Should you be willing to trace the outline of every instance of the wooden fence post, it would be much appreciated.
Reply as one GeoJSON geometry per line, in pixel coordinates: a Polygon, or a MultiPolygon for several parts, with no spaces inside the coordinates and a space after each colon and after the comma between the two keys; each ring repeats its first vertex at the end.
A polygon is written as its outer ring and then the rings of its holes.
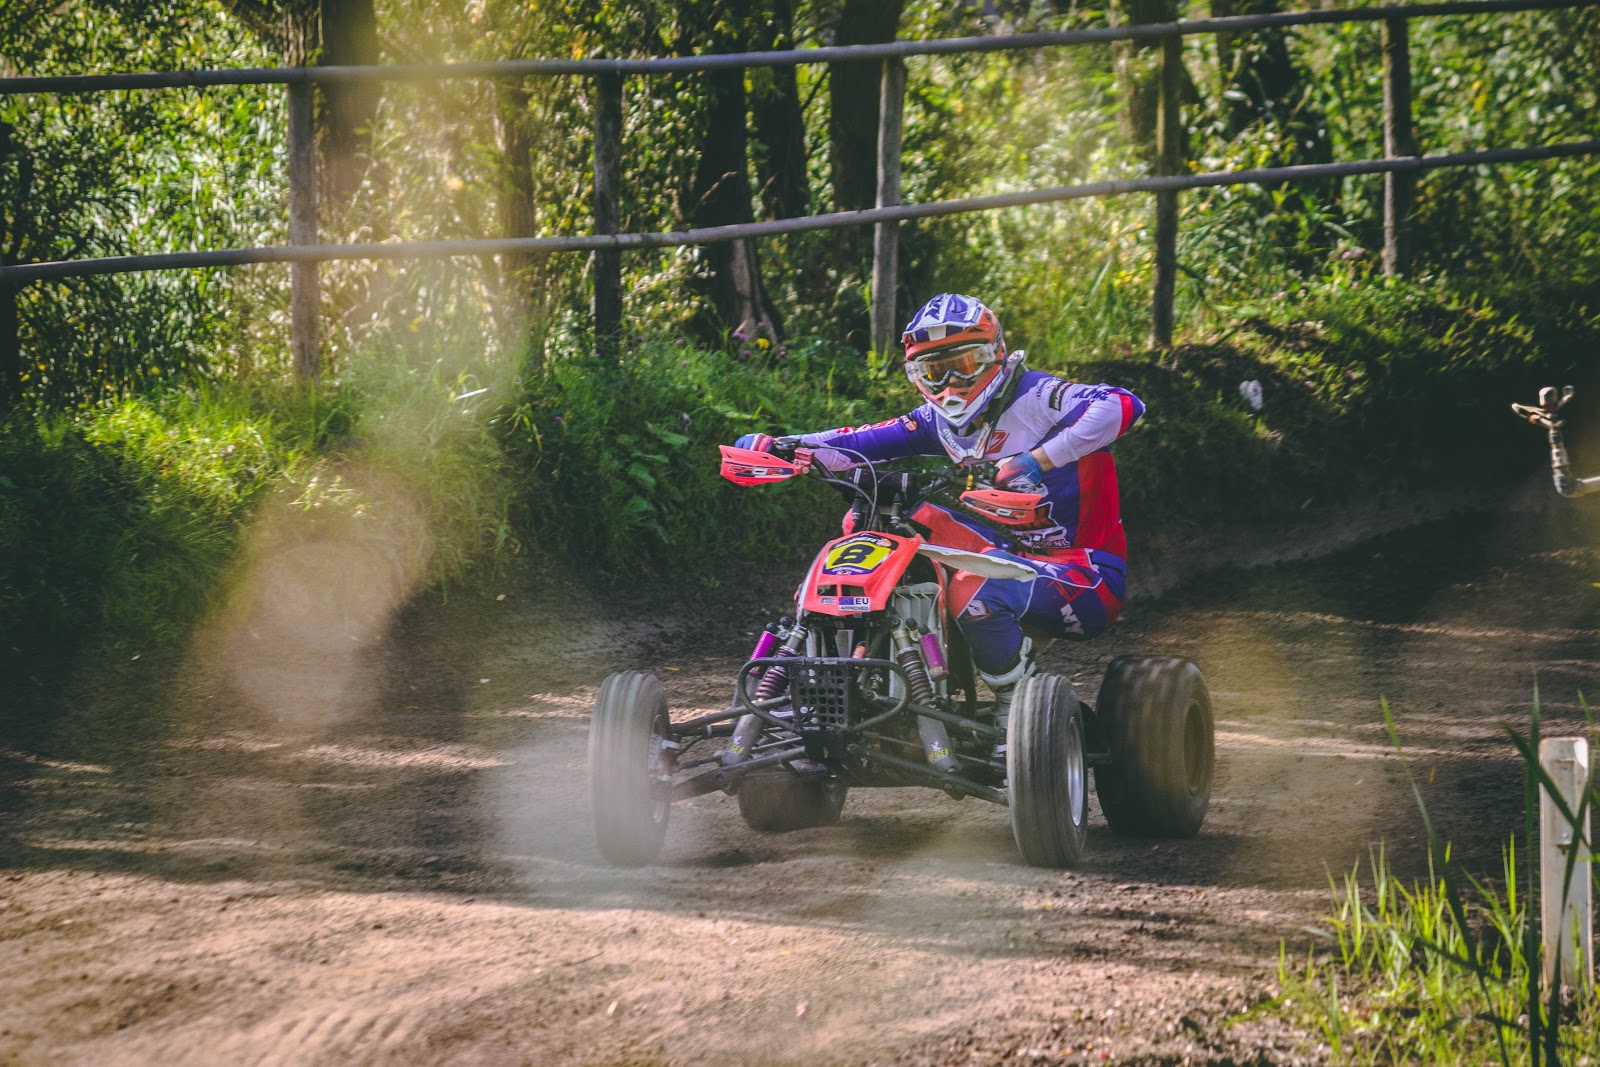
{"type": "MultiPolygon", "coordinates": [[[[880,94],[880,123],[877,150],[877,176],[876,207],[899,206],[901,190],[903,107],[906,74],[904,62],[894,57],[883,60],[880,94]]],[[[871,314],[872,348],[884,359],[895,347],[900,324],[897,315],[896,298],[898,274],[898,222],[878,222],[875,227],[871,314]]]]}
{"type": "MultiPolygon", "coordinates": [[[[287,85],[288,111],[289,237],[291,246],[309,246],[319,243],[317,215],[318,210],[317,167],[313,105],[315,87],[311,80],[297,80],[287,85]]],[[[291,267],[291,348],[294,371],[299,380],[319,381],[321,366],[319,268],[316,262],[294,262],[291,267]]]]}
{"type": "MultiPolygon", "coordinates": [[[[1412,120],[1411,79],[1407,20],[1401,16],[1383,20],[1382,28],[1384,153],[1387,159],[1417,156],[1412,120]]],[[[1409,267],[1409,249],[1405,229],[1413,205],[1415,177],[1412,173],[1389,172],[1384,175],[1384,200],[1382,268],[1386,277],[1404,276],[1409,267]]]]}
{"type": "MultiPolygon", "coordinates": [[[[595,104],[593,109],[594,231],[597,235],[619,233],[622,123],[622,76],[614,73],[597,75],[595,104]]],[[[621,253],[619,249],[605,249],[594,252],[593,324],[596,356],[605,360],[616,360],[620,356],[622,321],[621,253]]]]}
{"type": "MultiPolygon", "coordinates": [[[[1160,350],[1172,345],[1179,193],[1174,190],[1156,193],[1154,240],[1155,247],[1150,346],[1160,350]]],[[[1183,40],[1180,35],[1162,39],[1161,73],[1158,96],[1156,172],[1158,176],[1179,176],[1185,169],[1185,141],[1180,112],[1183,84],[1183,40]]]]}
{"type": "MultiPolygon", "coordinates": [[[[1540,789],[1541,918],[1542,976],[1547,991],[1556,980],[1576,992],[1587,993],[1592,982],[1593,967],[1591,882],[1593,877],[1592,859],[1588,845],[1589,823],[1587,811],[1576,827],[1562,815],[1547,790],[1540,789]],[[1567,876],[1568,853],[1577,850],[1570,881],[1567,876]],[[1554,971],[1558,955],[1561,969],[1559,976],[1554,971]]],[[[1539,748],[1539,761],[1571,811],[1577,814],[1583,795],[1590,786],[1590,763],[1586,738],[1542,738],[1539,748]]]]}

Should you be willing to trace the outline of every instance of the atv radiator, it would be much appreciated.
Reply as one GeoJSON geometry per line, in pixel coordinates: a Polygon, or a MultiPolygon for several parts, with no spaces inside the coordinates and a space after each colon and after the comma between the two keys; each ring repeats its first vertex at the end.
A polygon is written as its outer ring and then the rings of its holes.
{"type": "Polygon", "coordinates": [[[791,677],[792,696],[796,725],[802,729],[811,728],[842,730],[854,724],[857,699],[855,688],[856,663],[804,662],[793,671],[791,677]]]}
{"type": "Polygon", "coordinates": [[[735,684],[735,707],[729,711],[747,710],[767,720],[768,724],[785,730],[839,734],[864,729],[898,714],[908,706],[909,690],[905,668],[892,660],[818,657],[787,657],[769,656],[750,659],[741,670],[735,684]],[[771,700],[753,702],[750,690],[753,674],[774,666],[782,666],[788,674],[788,695],[771,700]],[[778,710],[773,706],[780,703],[793,710],[778,710]]]}

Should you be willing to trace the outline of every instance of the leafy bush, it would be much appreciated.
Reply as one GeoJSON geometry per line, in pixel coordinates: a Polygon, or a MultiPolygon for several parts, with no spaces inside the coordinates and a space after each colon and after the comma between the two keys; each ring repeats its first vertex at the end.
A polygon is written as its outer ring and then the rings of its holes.
{"type": "Polygon", "coordinates": [[[792,346],[774,366],[668,339],[655,339],[642,343],[616,367],[602,367],[576,357],[545,362],[525,380],[519,400],[505,417],[512,462],[523,485],[521,515],[537,555],[572,556],[619,578],[669,567],[676,573],[714,580],[732,561],[793,554],[797,544],[813,543],[842,510],[820,486],[789,486],[773,491],[737,491],[720,479],[717,446],[753,430],[782,434],[878,420],[902,409],[906,397],[890,398],[905,382],[876,379],[853,353],[839,354],[821,345],[792,346]]]}

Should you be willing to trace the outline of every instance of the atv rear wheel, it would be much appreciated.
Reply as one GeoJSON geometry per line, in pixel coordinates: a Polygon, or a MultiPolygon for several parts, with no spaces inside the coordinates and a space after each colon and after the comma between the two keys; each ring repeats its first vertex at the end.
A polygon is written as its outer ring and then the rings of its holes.
{"type": "Polygon", "coordinates": [[[1055,675],[1039,674],[1023,680],[1017,686],[1009,716],[1007,734],[1007,767],[1010,816],[1014,837],[1025,860],[1032,866],[1054,868],[1069,866],[1081,857],[1086,847],[1087,801],[1087,766],[1085,756],[1082,707],[1069,680],[1055,675]]]}
{"type": "Polygon", "coordinates": [[[639,866],[651,863],[660,851],[670,819],[670,802],[660,796],[656,785],[671,774],[670,751],[662,744],[670,738],[666,696],[655,676],[630,670],[607,676],[597,695],[591,721],[588,752],[590,801],[598,847],[604,859],[618,866],[639,866]]]}
{"type": "Polygon", "coordinates": [[[1190,837],[1199,831],[1208,810],[1215,762],[1213,712],[1206,684],[1196,664],[1177,657],[1121,656],[1109,664],[1097,699],[1096,718],[1110,750],[1110,764],[1095,769],[1096,792],[1111,828],[1120,834],[1151,837],[1190,837]]]}
{"type": "Polygon", "coordinates": [[[737,796],[740,814],[751,829],[761,832],[777,833],[838,824],[848,792],[848,785],[836,779],[813,777],[802,778],[787,772],[779,774],[754,774],[746,776],[738,785],[737,796]]]}

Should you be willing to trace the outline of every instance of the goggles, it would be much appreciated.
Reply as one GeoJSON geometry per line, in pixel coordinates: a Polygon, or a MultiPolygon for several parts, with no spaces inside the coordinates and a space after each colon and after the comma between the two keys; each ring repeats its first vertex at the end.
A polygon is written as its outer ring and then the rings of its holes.
{"type": "Polygon", "coordinates": [[[997,345],[990,343],[979,343],[934,351],[907,362],[905,366],[907,376],[915,384],[930,387],[940,387],[952,382],[969,383],[975,380],[984,370],[997,362],[997,345]]]}

